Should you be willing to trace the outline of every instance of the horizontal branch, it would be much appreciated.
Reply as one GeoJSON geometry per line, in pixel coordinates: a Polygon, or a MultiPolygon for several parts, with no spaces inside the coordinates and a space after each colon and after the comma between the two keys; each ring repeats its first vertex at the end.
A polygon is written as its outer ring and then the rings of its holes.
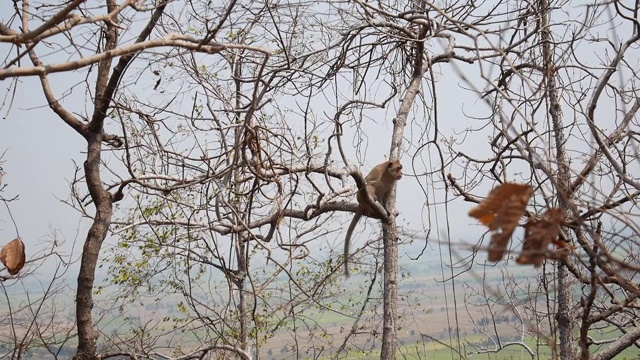
{"type": "Polygon", "coordinates": [[[619,338],[611,344],[608,348],[594,356],[592,360],[604,360],[613,359],[617,355],[630,346],[637,340],[640,339],[640,328],[635,328],[619,338]]]}
{"type": "MultiPolygon", "coordinates": [[[[239,46],[216,43],[205,45],[200,44],[192,39],[182,35],[176,34],[169,34],[165,38],[146,41],[125,46],[108,51],[102,52],[92,56],[73,61],[63,63],[47,65],[27,67],[17,67],[0,70],[0,80],[12,77],[32,76],[69,71],[74,70],[97,63],[103,60],[116,57],[135,53],[147,49],[159,47],[176,47],[194,51],[212,54],[218,53],[229,48],[235,48],[239,46]]],[[[258,48],[250,48],[257,51],[264,52],[267,50],[258,48]]]]}
{"type": "Polygon", "coordinates": [[[86,0],[74,0],[59,12],[50,18],[34,30],[22,33],[11,29],[3,24],[0,24],[0,42],[18,44],[36,42],[41,40],[71,29],[76,26],[82,24],[100,22],[112,22],[123,9],[135,3],[135,0],[128,0],[111,13],[89,17],[83,17],[76,14],[69,14],[86,0]],[[64,24],[59,24],[66,19],[64,24]]]}
{"type": "Polygon", "coordinates": [[[339,201],[337,202],[329,202],[317,207],[311,205],[299,210],[291,209],[285,209],[280,212],[275,212],[254,221],[246,225],[234,225],[220,221],[216,221],[209,224],[191,221],[169,220],[157,220],[147,219],[132,223],[128,223],[113,221],[113,225],[123,225],[124,227],[114,231],[113,234],[118,234],[135,227],[144,225],[151,226],[184,226],[193,229],[207,229],[215,232],[221,235],[225,235],[242,232],[268,225],[278,221],[282,217],[286,217],[304,220],[309,220],[329,212],[340,211],[355,212],[358,204],[349,202],[339,201]]]}

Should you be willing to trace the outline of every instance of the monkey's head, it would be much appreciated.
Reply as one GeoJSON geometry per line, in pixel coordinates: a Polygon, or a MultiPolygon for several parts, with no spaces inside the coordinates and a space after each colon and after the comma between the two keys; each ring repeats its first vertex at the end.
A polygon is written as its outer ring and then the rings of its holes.
{"type": "Polygon", "coordinates": [[[402,166],[399,161],[395,160],[391,160],[393,161],[388,161],[386,165],[386,170],[390,176],[397,180],[401,179],[402,175],[402,166]]]}

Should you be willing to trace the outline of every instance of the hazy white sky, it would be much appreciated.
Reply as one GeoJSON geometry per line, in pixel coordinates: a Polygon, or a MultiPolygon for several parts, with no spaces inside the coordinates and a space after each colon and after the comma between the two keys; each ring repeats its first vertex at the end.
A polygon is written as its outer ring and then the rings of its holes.
{"type": "MultiPolygon", "coordinates": [[[[88,228],[86,219],[82,225],[79,213],[60,201],[68,199],[70,191],[70,181],[73,177],[75,167],[74,162],[81,166],[86,145],[83,139],[67,126],[46,106],[36,78],[22,79],[10,109],[5,103],[0,120],[0,150],[6,150],[3,167],[6,174],[2,182],[6,186],[0,196],[7,198],[19,196],[18,200],[11,202],[9,206],[18,227],[19,233],[24,242],[28,258],[39,251],[49,247],[41,242],[49,240],[54,233],[58,242],[68,241],[63,247],[63,252],[70,252],[73,240],[77,237],[76,249],[81,249],[88,228]]],[[[0,244],[5,244],[16,236],[16,231],[5,206],[0,208],[0,244]]],[[[41,271],[45,273],[55,264],[49,261],[41,271]]],[[[5,88],[9,86],[10,79],[0,82],[5,88]]]]}
{"type": "MultiPolygon", "coordinates": [[[[61,230],[61,234],[71,241],[76,236],[81,215],[58,199],[68,199],[69,183],[73,177],[76,165],[82,167],[86,142],[54,114],[46,104],[37,77],[21,79],[14,98],[8,90],[12,88],[11,78],[1,81],[0,93],[4,96],[0,111],[0,152],[7,150],[3,166],[6,173],[3,182],[7,186],[1,196],[8,198],[19,195],[19,199],[10,205],[28,252],[50,232],[50,228],[61,230]]],[[[433,70],[438,81],[439,129],[446,136],[455,137],[476,121],[467,115],[480,116],[489,112],[487,105],[471,92],[464,90],[466,85],[446,64],[433,70]]],[[[398,208],[401,213],[400,219],[408,230],[421,230],[427,222],[420,182],[426,186],[430,178],[405,176],[399,184],[398,197],[398,208]]],[[[50,76],[56,95],[67,109],[78,115],[86,115],[91,106],[85,102],[82,83],[70,93],[64,92],[71,86],[84,80],[84,74],[59,74],[50,76]]],[[[366,173],[370,167],[382,161],[388,152],[389,136],[392,126],[390,119],[394,117],[396,108],[379,111],[380,120],[373,131],[367,133],[370,148],[363,160],[367,167],[361,169],[366,173]]],[[[472,205],[459,200],[449,206],[453,240],[466,238],[472,243],[485,231],[465,214],[472,205]]],[[[489,151],[489,139],[486,133],[475,133],[465,138],[460,148],[480,158],[489,151]]],[[[5,208],[0,208],[0,244],[4,244],[17,236],[5,208]]],[[[420,172],[432,166],[425,154],[437,159],[433,152],[424,151],[421,159],[405,157],[401,159],[407,174],[413,173],[412,166],[414,160],[420,172]]],[[[432,209],[432,219],[439,219],[439,223],[433,223],[431,237],[437,237],[446,226],[444,209],[441,205],[432,209]]],[[[405,148],[409,148],[421,136],[416,129],[407,127],[405,148]]],[[[11,14],[13,3],[3,0],[0,4],[0,14],[11,14]]],[[[325,122],[327,115],[332,116],[334,112],[326,107],[314,115],[325,122]]],[[[77,236],[81,246],[86,234],[86,220],[77,236]]],[[[410,114],[410,121],[424,122],[420,114],[410,114]]],[[[460,64],[471,73],[476,67],[460,64]]],[[[348,132],[345,138],[345,144],[351,144],[350,139],[348,132]]],[[[429,201],[434,202],[443,201],[441,197],[429,201]]],[[[354,156],[351,160],[355,163],[359,160],[354,156]]],[[[281,107],[286,108],[287,104],[280,103],[281,107]]],[[[297,104],[290,104],[292,108],[297,108],[297,104]]],[[[434,46],[431,51],[441,50],[434,46]]],[[[0,15],[0,22],[6,20],[0,15]]]]}
{"type": "MultiPolygon", "coordinates": [[[[82,138],[57,117],[49,108],[43,96],[37,77],[21,78],[15,94],[10,94],[13,79],[3,80],[0,90],[6,100],[0,109],[0,152],[7,150],[3,167],[6,173],[3,182],[6,186],[1,196],[8,198],[19,195],[19,200],[12,202],[10,207],[28,252],[32,252],[38,242],[52,232],[51,228],[61,231],[61,235],[72,241],[76,237],[81,215],[60,200],[68,199],[76,164],[82,166],[86,144],[82,138]]],[[[376,124],[367,125],[367,152],[361,160],[365,163],[362,171],[366,174],[370,167],[384,160],[388,153],[389,137],[392,127],[390,119],[395,116],[395,108],[377,111],[376,124]]],[[[67,109],[77,115],[86,116],[91,109],[91,104],[85,102],[84,84],[80,84],[85,78],[83,73],[53,74],[49,76],[55,95],[67,109]],[[79,84],[69,93],[69,86],[79,84]]],[[[411,224],[410,229],[420,229],[427,214],[423,212],[423,203],[414,201],[421,190],[417,182],[426,180],[404,176],[398,194],[398,207],[404,220],[411,224]]],[[[445,127],[465,128],[467,120],[463,115],[461,97],[456,97],[452,107],[445,96],[439,103],[447,108],[441,114],[445,127]]],[[[8,216],[6,208],[1,208],[0,215],[0,245],[16,237],[16,231],[8,216]]],[[[325,123],[335,112],[323,105],[314,116],[325,123]]],[[[440,83],[442,93],[459,92],[459,84],[455,82],[440,83]]],[[[0,14],[13,14],[11,2],[0,2],[0,14]]],[[[402,161],[408,174],[412,173],[412,159],[403,157],[402,161]]],[[[354,137],[351,129],[346,129],[345,144],[350,146],[354,137]]],[[[86,234],[87,223],[86,219],[78,236],[81,245],[86,234]]],[[[466,106],[486,106],[469,96],[466,106]]],[[[405,147],[411,147],[410,141],[420,134],[408,133],[405,147]]],[[[149,89],[145,87],[138,92],[139,96],[146,97],[149,89]]],[[[60,52],[59,63],[68,59],[60,52]]],[[[353,153],[352,162],[357,164],[359,160],[353,153]]],[[[22,65],[29,66],[29,60],[25,58],[22,65]]],[[[290,107],[297,110],[298,105],[291,102],[290,107]]],[[[465,223],[472,223],[471,219],[464,218],[465,223]]],[[[424,120],[413,114],[420,123],[424,120]]],[[[416,159],[419,163],[428,159],[416,159]]],[[[81,192],[87,191],[81,184],[81,192]]],[[[0,17],[0,21],[7,22],[5,18],[0,17]]],[[[47,58],[52,62],[55,57],[47,58]]]]}

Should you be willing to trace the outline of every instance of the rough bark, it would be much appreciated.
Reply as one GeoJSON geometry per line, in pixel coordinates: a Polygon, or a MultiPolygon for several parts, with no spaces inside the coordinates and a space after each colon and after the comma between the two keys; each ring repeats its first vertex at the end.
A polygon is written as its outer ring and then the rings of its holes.
{"type": "Polygon", "coordinates": [[[395,359],[395,354],[397,350],[397,328],[398,306],[398,245],[397,241],[398,237],[397,227],[395,223],[395,216],[393,216],[392,224],[383,224],[384,264],[384,279],[383,322],[383,335],[381,353],[381,359],[395,359]]]}
{"type": "Polygon", "coordinates": [[[95,271],[101,246],[106,236],[110,226],[113,206],[111,194],[105,190],[100,177],[101,151],[101,136],[94,134],[88,138],[88,148],[87,159],[84,163],[84,169],[88,188],[92,199],[96,207],[96,215],[88,232],[83,249],[81,260],[76,297],[76,313],[79,341],[75,359],[96,359],[98,333],[93,324],[92,317],[93,301],[92,292],[95,279],[95,271]]]}
{"type": "MultiPolygon", "coordinates": [[[[383,333],[381,351],[381,359],[395,359],[395,355],[397,347],[398,281],[398,233],[396,221],[396,217],[392,215],[390,223],[383,225],[384,262],[383,308],[383,333]]],[[[422,68],[422,61],[419,61],[419,71],[415,71],[399,110],[398,115],[394,120],[394,128],[392,138],[390,157],[391,160],[399,159],[399,155],[402,143],[404,129],[406,124],[406,120],[412,105],[419,91],[424,71],[422,68]]],[[[395,188],[389,200],[392,205],[395,204],[395,188]]],[[[395,212],[395,205],[393,205],[391,213],[395,212]]]]}
{"type": "MultiPolygon", "coordinates": [[[[565,139],[563,131],[564,126],[558,98],[556,76],[556,69],[553,57],[553,40],[549,22],[551,9],[547,0],[540,0],[539,5],[541,16],[540,21],[543,62],[548,109],[551,120],[555,144],[556,159],[558,166],[557,181],[558,203],[561,209],[568,211],[567,195],[570,183],[570,174],[565,151],[565,139]]],[[[564,359],[574,359],[574,343],[573,334],[574,326],[572,306],[572,287],[571,274],[562,262],[557,262],[557,311],[556,318],[558,326],[560,357],[564,359]]]]}
{"type": "MultiPolygon", "coordinates": [[[[78,333],[78,347],[74,359],[82,360],[87,359],[97,359],[97,346],[98,332],[94,327],[92,316],[93,302],[93,289],[95,278],[95,271],[101,247],[109,229],[112,212],[112,197],[103,185],[100,174],[103,126],[107,110],[116,86],[109,83],[109,73],[113,59],[109,58],[99,62],[96,82],[95,103],[93,114],[85,135],[88,145],[87,158],[84,163],[84,170],[88,190],[96,210],[95,217],[86,237],[82,255],[76,293],[76,318],[78,333]]],[[[115,23],[105,23],[104,37],[106,50],[116,49],[118,35],[115,23]]],[[[116,5],[114,0],[107,0],[107,12],[115,11],[116,5]]]]}

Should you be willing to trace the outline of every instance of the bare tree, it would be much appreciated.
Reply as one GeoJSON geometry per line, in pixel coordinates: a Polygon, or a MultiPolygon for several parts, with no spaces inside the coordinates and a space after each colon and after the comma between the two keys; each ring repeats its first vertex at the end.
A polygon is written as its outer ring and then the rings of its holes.
{"type": "Polygon", "coordinates": [[[136,1],[130,0],[118,3],[114,0],[106,0],[105,5],[94,7],[81,0],[75,0],[62,5],[31,8],[29,1],[23,1],[21,9],[16,6],[14,19],[20,19],[17,23],[3,23],[0,29],[0,41],[11,46],[6,47],[8,55],[15,49],[17,55],[6,59],[4,68],[0,72],[0,79],[25,76],[38,76],[45,97],[51,110],[87,141],[87,156],[83,168],[83,178],[95,210],[91,217],[93,221],[83,248],[77,287],[76,304],[76,318],[78,337],[77,359],[96,358],[98,333],[92,318],[94,284],[96,267],[102,244],[109,230],[114,202],[123,198],[122,187],[116,192],[109,192],[102,180],[101,174],[103,142],[115,148],[122,147],[122,138],[105,132],[105,123],[122,78],[135,55],[143,49],[167,46],[199,52],[214,54],[224,49],[223,45],[204,39],[198,40],[179,34],[167,34],[163,37],[149,39],[168,3],[162,2],[146,8],[136,1]],[[61,104],[49,78],[53,74],[83,68],[96,68],[92,97],[93,109],[85,116],[76,116],[61,104]],[[43,58],[37,53],[52,39],[62,48],[76,50],[71,53],[75,60],[56,63],[55,53],[43,58]],[[133,39],[121,36],[122,23],[133,21],[138,16],[146,18],[147,24],[141,29],[128,28],[133,39]],[[88,41],[82,46],[76,46],[74,39],[88,35],[88,41]],[[27,54],[33,66],[23,66],[21,62],[27,54]],[[113,57],[119,57],[117,64],[112,67],[113,57]],[[91,55],[84,55],[85,46],[89,48],[91,55]]]}
{"type": "Polygon", "coordinates": [[[510,47],[497,67],[498,79],[484,72],[479,83],[467,78],[475,90],[488,89],[483,96],[493,109],[487,119],[495,129],[492,138],[493,155],[483,159],[456,151],[465,168],[476,168],[463,190],[452,177],[450,182],[467,200],[475,201],[468,189],[479,181],[478,176],[500,182],[510,180],[531,181],[536,191],[532,213],[542,213],[544,208],[557,206],[567,212],[563,238],[576,249],[568,259],[560,259],[556,268],[545,266],[541,283],[545,285],[542,293],[555,292],[546,298],[548,311],[541,319],[534,314],[523,322],[547,339],[553,353],[561,358],[610,359],[638,341],[634,304],[638,289],[634,279],[636,275],[636,229],[631,217],[636,210],[638,191],[635,178],[637,146],[634,131],[638,107],[635,75],[629,82],[622,79],[635,72],[628,61],[637,57],[632,49],[638,38],[637,8],[616,3],[586,6],[583,20],[563,23],[560,6],[573,6],[571,2],[554,3],[542,1],[519,11],[518,27],[510,36],[510,47]],[[594,336],[603,328],[615,329],[625,335],[616,340],[602,341],[594,336]],[[613,55],[598,60],[590,54],[608,51],[613,55]],[[602,28],[607,23],[606,37],[591,36],[602,28]],[[581,336],[574,337],[577,329],[581,336]]]}
{"type": "Polygon", "coordinates": [[[76,294],[77,360],[120,356],[193,358],[209,355],[260,358],[260,348],[283,329],[293,345],[280,348],[282,353],[313,357],[344,356],[353,348],[391,359],[404,349],[398,329],[404,326],[412,305],[400,306],[399,245],[409,239],[428,239],[432,228],[447,229],[436,236],[449,247],[440,270],[445,287],[448,341],[421,332],[422,342],[439,341],[461,357],[519,347],[533,358],[548,351],[556,358],[609,359],[638,343],[636,237],[637,159],[637,5],[616,2],[579,7],[569,1],[466,3],[332,1],[326,2],[187,1],[183,2],[112,0],[90,2],[78,0],[53,5],[15,2],[13,17],[0,20],[0,45],[5,56],[0,79],[11,79],[10,87],[20,88],[18,80],[36,76],[49,108],[87,142],[86,160],[73,181],[73,206],[93,222],[82,249],[76,294]],[[487,244],[479,245],[459,263],[453,259],[462,244],[451,242],[462,216],[449,208],[468,209],[461,201],[477,203],[499,182],[522,182],[532,186],[532,196],[524,217],[533,220],[550,208],[561,208],[564,257],[551,250],[534,254],[547,260],[534,283],[520,286],[506,267],[499,288],[485,281],[489,270],[481,266],[487,244]],[[372,223],[383,231],[350,256],[359,279],[346,281],[338,275],[344,260],[335,249],[344,235],[339,225],[356,207],[349,197],[364,184],[360,163],[372,166],[385,158],[402,160],[411,179],[400,183],[412,192],[412,205],[396,210],[394,197],[387,217],[372,223]],[[490,340],[492,346],[464,343],[464,311],[473,328],[490,340]],[[315,320],[317,312],[350,319],[350,325],[339,329],[315,320]],[[468,271],[477,285],[462,297],[458,278],[468,271]],[[108,263],[110,283],[96,287],[96,268],[108,263]],[[163,319],[130,316],[133,305],[149,308],[163,319]],[[423,210],[427,221],[398,223],[398,216],[423,210]],[[84,111],[64,97],[83,92],[90,107],[84,111]],[[471,311],[470,296],[484,298],[482,317],[471,311]],[[619,338],[603,340],[595,334],[604,329],[619,331],[619,338]],[[118,319],[123,326],[98,324],[98,319],[118,319]],[[502,329],[518,334],[516,340],[503,341],[502,329]],[[506,312],[515,317],[515,325],[503,320],[506,312]],[[528,346],[529,337],[542,345],[528,346]]]}

